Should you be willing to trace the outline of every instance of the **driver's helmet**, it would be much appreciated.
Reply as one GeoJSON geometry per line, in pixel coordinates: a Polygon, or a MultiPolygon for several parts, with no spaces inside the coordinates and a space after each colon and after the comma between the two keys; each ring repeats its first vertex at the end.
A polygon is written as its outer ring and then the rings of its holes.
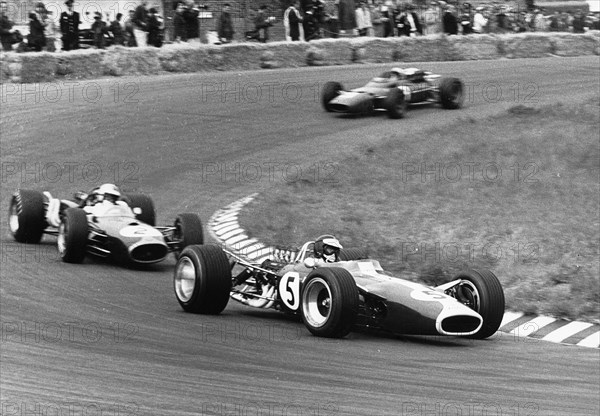
{"type": "Polygon", "coordinates": [[[96,201],[108,201],[114,203],[120,199],[121,195],[118,187],[113,184],[108,183],[100,186],[95,192],[97,196],[96,201]]]}
{"type": "Polygon", "coordinates": [[[343,248],[341,244],[337,238],[331,235],[324,235],[319,237],[315,240],[314,247],[314,253],[316,258],[320,258],[324,260],[328,263],[335,262],[339,260],[339,251],[343,248]]]}

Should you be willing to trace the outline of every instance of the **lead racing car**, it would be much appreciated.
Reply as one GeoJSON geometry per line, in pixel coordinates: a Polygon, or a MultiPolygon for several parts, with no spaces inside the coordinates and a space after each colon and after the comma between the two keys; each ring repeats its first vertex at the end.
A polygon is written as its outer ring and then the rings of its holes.
{"type": "Polygon", "coordinates": [[[153,201],[149,196],[142,194],[126,194],[121,196],[119,189],[113,184],[104,184],[88,193],[77,192],[72,200],[55,198],[48,192],[18,189],[12,196],[9,211],[9,231],[17,242],[39,244],[44,234],[56,236],[59,254],[63,261],[71,263],[81,263],[87,254],[105,258],[111,257],[121,263],[146,264],[156,263],[165,259],[169,252],[173,252],[177,254],[190,244],[203,244],[203,231],[200,219],[196,214],[184,213],[177,216],[172,226],[156,226],[156,213],[153,201]]]}
{"type": "Polygon", "coordinates": [[[174,290],[179,303],[186,312],[206,314],[219,314],[224,310],[230,298],[254,308],[271,308],[300,315],[307,329],[314,335],[324,337],[345,337],[354,327],[365,327],[400,334],[461,336],[482,339],[489,337],[497,331],[503,318],[505,302],[502,286],[494,273],[486,270],[468,270],[457,274],[452,281],[436,287],[432,287],[395,277],[384,271],[377,260],[369,259],[360,249],[343,250],[335,237],[327,235],[305,243],[299,250],[288,253],[281,259],[268,259],[261,263],[254,263],[216,245],[189,246],[181,253],[174,271],[174,290]],[[326,258],[333,253],[336,259],[326,258]]]}
{"type": "Polygon", "coordinates": [[[464,101],[463,84],[458,78],[448,77],[443,78],[439,75],[416,68],[392,68],[369,81],[365,86],[347,91],[339,82],[327,82],[322,91],[321,101],[324,108],[327,112],[347,113],[371,113],[377,110],[387,111],[390,118],[404,118],[408,105],[431,103],[438,103],[445,109],[456,109],[461,107],[464,101]]]}

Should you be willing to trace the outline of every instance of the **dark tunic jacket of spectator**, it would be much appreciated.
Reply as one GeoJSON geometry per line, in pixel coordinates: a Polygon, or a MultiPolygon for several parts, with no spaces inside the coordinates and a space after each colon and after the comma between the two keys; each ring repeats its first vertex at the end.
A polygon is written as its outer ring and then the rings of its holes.
{"type": "Polygon", "coordinates": [[[147,30],[148,11],[146,8],[143,4],[140,4],[136,9],[134,14],[133,21],[133,22],[139,29],[148,31],[147,30]]]}
{"type": "Polygon", "coordinates": [[[66,50],[77,49],[79,46],[79,32],[80,16],[78,12],[73,11],[72,13],[66,12],[61,13],[60,20],[60,28],[62,35],[63,49],[66,50]]]}
{"type": "Polygon", "coordinates": [[[186,23],[187,31],[187,38],[192,39],[199,38],[199,26],[198,22],[199,10],[195,9],[186,8],[183,14],[184,19],[186,23]]]}
{"type": "Polygon", "coordinates": [[[458,35],[458,20],[456,16],[450,11],[446,11],[442,17],[443,29],[444,33],[451,35],[458,35]]]}
{"type": "Polygon", "coordinates": [[[293,41],[298,41],[300,37],[300,23],[299,11],[296,9],[290,11],[288,16],[289,22],[289,24],[290,36],[293,41]]]}
{"type": "Polygon", "coordinates": [[[174,33],[174,37],[175,39],[179,38],[182,41],[187,41],[188,37],[188,33],[186,20],[185,20],[183,12],[176,12],[173,19],[174,33]]]}
{"type": "Polygon", "coordinates": [[[44,28],[43,26],[34,13],[30,13],[29,31],[28,40],[29,47],[33,48],[36,51],[41,51],[46,44],[46,39],[44,33],[44,28]]]}
{"type": "Polygon", "coordinates": [[[124,45],[125,38],[123,29],[120,22],[118,20],[114,20],[111,24],[110,27],[110,31],[112,32],[114,39],[114,44],[117,45],[124,45]]]}
{"type": "Polygon", "coordinates": [[[228,40],[232,40],[234,33],[233,22],[230,13],[223,11],[220,17],[218,22],[218,26],[217,30],[219,38],[224,38],[228,40]]]}
{"type": "Polygon", "coordinates": [[[353,0],[340,0],[339,5],[339,24],[341,30],[352,30],[357,27],[356,20],[356,16],[355,12],[356,8],[355,1],[353,0]]]}
{"type": "Polygon", "coordinates": [[[148,40],[148,44],[157,47],[161,47],[162,45],[161,27],[161,23],[158,19],[155,14],[150,14],[147,21],[148,40]]]}
{"type": "Polygon", "coordinates": [[[10,32],[13,26],[13,22],[9,20],[9,18],[3,13],[0,17],[0,42],[4,50],[12,50],[12,35],[10,32]]]}

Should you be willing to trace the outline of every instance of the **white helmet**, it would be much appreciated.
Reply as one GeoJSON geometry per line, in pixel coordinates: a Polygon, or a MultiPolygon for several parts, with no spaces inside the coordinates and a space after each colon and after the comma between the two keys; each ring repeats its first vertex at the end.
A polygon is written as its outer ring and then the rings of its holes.
{"type": "Polygon", "coordinates": [[[119,189],[116,185],[108,183],[102,185],[97,189],[96,193],[101,198],[98,200],[109,200],[113,202],[119,200],[121,196],[119,189]]]}
{"type": "Polygon", "coordinates": [[[343,248],[341,244],[337,238],[331,235],[325,235],[318,237],[314,244],[314,248],[315,256],[324,260],[329,263],[335,262],[339,260],[339,251],[343,248]]]}

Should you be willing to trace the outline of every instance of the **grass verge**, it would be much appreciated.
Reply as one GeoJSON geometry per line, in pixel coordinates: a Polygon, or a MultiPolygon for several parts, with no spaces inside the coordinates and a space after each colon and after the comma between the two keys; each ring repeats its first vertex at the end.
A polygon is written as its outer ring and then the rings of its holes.
{"type": "Polygon", "coordinates": [[[345,247],[367,247],[373,258],[377,258],[387,270],[409,280],[422,280],[433,285],[449,280],[455,272],[465,268],[490,268],[504,285],[508,309],[597,322],[599,317],[600,235],[599,201],[600,145],[600,98],[577,105],[557,104],[538,108],[514,106],[506,113],[481,121],[467,119],[441,129],[428,130],[417,136],[389,136],[381,146],[360,148],[353,157],[339,161],[333,175],[276,187],[262,194],[242,211],[240,222],[250,235],[268,244],[296,246],[321,234],[334,233],[345,247]]]}

